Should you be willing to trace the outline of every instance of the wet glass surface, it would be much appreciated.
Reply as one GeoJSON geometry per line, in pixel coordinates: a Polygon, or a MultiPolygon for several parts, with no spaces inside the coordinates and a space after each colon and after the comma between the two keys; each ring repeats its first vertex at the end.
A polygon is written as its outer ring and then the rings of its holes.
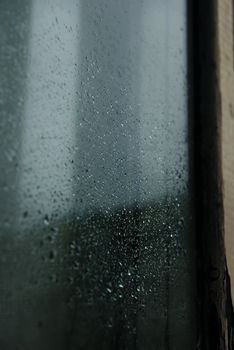
{"type": "Polygon", "coordinates": [[[195,288],[193,226],[189,165],[187,92],[186,1],[182,0],[33,0],[0,0],[0,114],[0,251],[0,301],[0,346],[2,350],[137,349],[195,349],[195,288]]]}

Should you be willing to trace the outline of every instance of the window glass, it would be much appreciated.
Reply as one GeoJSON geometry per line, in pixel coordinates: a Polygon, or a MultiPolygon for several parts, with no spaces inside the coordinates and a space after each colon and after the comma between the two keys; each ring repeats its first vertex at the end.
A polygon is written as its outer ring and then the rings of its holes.
{"type": "Polygon", "coordinates": [[[0,238],[1,262],[0,267],[1,289],[0,345],[3,350],[70,349],[195,349],[195,286],[193,232],[193,218],[189,170],[189,125],[188,121],[186,0],[38,0],[12,1],[2,0],[0,4],[0,46],[0,93],[1,97],[0,144],[0,238]]]}

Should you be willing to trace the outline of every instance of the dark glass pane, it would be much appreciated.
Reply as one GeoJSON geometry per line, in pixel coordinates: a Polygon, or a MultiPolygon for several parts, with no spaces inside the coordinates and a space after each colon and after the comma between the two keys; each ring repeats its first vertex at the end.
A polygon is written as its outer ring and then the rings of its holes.
{"type": "Polygon", "coordinates": [[[1,147],[0,158],[0,237],[1,261],[0,268],[1,290],[0,346],[2,350],[135,349],[195,349],[195,291],[193,219],[189,170],[187,90],[186,1],[182,0],[23,0],[0,0],[0,78],[1,109],[0,130],[1,147]]]}

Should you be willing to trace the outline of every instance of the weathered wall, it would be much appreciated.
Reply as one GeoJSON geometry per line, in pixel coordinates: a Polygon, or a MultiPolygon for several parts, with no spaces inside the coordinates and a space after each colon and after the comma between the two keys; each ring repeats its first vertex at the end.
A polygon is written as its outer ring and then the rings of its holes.
{"type": "Polygon", "coordinates": [[[234,46],[233,39],[233,0],[218,0],[219,6],[218,11],[219,21],[218,19],[219,26],[218,30],[219,36],[219,45],[220,79],[221,106],[222,134],[222,159],[223,179],[224,201],[224,213],[225,235],[225,240],[227,260],[232,286],[232,296],[234,300],[234,70],[234,63],[233,50],[234,46]]]}

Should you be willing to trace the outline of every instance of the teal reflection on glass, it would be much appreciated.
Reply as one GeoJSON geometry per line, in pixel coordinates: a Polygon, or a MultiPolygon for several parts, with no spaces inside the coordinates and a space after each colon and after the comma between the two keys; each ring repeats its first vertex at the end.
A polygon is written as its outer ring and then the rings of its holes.
{"type": "Polygon", "coordinates": [[[187,35],[186,0],[33,0],[1,0],[0,5],[1,34],[0,75],[1,114],[0,127],[0,162],[2,170],[0,176],[0,235],[1,263],[0,267],[2,312],[0,323],[0,344],[2,350],[134,349],[196,349],[194,247],[193,214],[191,200],[189,145],[188,140],[189,130],[187,100],[187,35]]]}

